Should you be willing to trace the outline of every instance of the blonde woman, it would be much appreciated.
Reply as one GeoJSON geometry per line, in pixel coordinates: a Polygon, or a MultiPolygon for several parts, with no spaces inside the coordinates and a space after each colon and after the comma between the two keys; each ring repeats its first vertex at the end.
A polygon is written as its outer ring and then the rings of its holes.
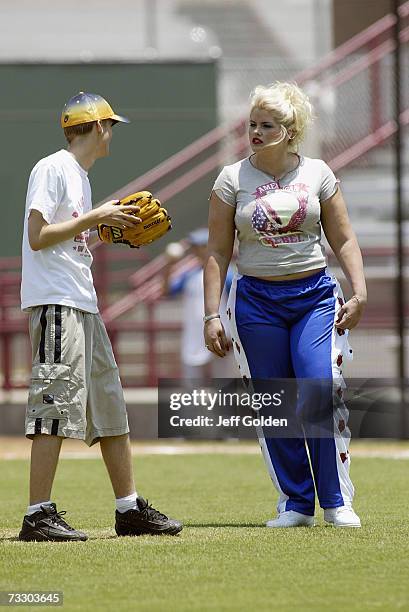
{"type": "Polygon", "coordinates": [[[205,268],[205,302],[204,335],[207,348],[220,357],[225,357],[228,347],[219,312],[220,297],[232,251],[236,230],[239,243],[238,272],[231,289],[228,307],[235,354],[242,376],[255,379],[292,378],[330,380],[336,391],[331,401],[331,434],[326,437],[305,439],[301,427],[297,438],[267,438],[259,431],[260,444],[271,478],[279,494],[278,516],[266,523],[268,527],[314,526],[315,486],[325,521],[339,527],[361,527],[360,520],[352,508],[354,489],[349,476],[349,431],[346,425],[347,411],[342,400],[342,360],[352,357],[347,339],[348,331],[357,325],[366,303],[366,288],[361,253],[349,220],[346,205],[336,178],[324,161],[301,156],[297,151],[312,117],[312,107],[306,94],[294,84],[277,82],[268,87],[258,86],[252,94],[249,121],[249,140],[253,153],[248,157],[223,168],[214,185],[210,199],[208,256],[205,268]],[[321,239],[321,227],[351,286],[352,297],[344,303],[338,282],[325,271],[327,263],[321,239]]]}

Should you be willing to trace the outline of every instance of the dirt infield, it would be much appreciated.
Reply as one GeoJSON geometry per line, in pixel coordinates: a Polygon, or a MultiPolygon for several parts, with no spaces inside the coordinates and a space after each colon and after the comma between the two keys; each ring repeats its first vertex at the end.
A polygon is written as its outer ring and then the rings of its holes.
{"type": "MultiPolygon", "coordinates": [[[[136,442],[132,443],[133,456],[159,454],[163,455],[188,454],[256,454],[260,452],[258,444],[254,442],[232,440],[228,441],[207,442],[171,441],[156,441],[136,442]]],[[[397,459],[409,459],[409,441],[394,441],[376,440],[364,441],[359,440],[351,442],[351,453],[356,457],[367,457],[397,459]]],[[[31,441],[23,437],[0,437],[0,459],[28,459],[30,455],[31,441]]],[[[65,459],[86,458],[100,458],[100,450],[97,444],[90,448],[80,441],[66,439],[63,444],[60,457],[65,459]]]]}

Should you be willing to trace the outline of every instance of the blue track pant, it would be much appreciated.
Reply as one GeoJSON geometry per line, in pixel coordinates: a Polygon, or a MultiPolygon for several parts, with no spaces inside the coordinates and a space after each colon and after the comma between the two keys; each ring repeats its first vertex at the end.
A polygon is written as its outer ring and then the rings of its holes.
{"type": "Polygon", "coordinates": [[[292,378],[326,379],[334,382],[334,411],[330,413],[332,432],[328,437],[306,438],[300,426],[300,437],[286,438],[266,438],[260,430],[259,440],[271,479],[279,493],[278,512],[293,510],[308,515],[314,515],[315,499],[314,481],[321,508],[330,508],[351,504],[354,491],[349,475],[349,448],[350,433],[347,427],[348,412],[342,400],[342,390],[344,386],[341,367],[344,359],[349,359],[353,356],[347,340],[347,333],[339,333],[334,326],[337,311],[343,302],[340,287],[335,279],[323,271],[304,279],[291,281],[266,281],[254,277],[237,275],[233,283],[229,298],[228,308],[235,355],[242,375],[255,379],[292,378]]]}

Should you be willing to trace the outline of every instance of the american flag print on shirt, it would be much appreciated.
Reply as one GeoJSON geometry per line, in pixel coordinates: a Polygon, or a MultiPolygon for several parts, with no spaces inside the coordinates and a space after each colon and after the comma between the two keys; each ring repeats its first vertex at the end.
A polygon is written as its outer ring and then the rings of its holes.
{"type": "Polygon", "coordinates": [[[284,208],[283,213],[279,214],[273,207],[268,200],[268,191],[264,187],[259,187],[254,194],[256,196],[255,207],[252,217],[252,225],[255,231],[259,235],[261,243],[265,246],[276,247],[280,244],[295,242],[302,242],[307,238],[303,236],[302,229],[302,225],[306,218],[308,205],[308,194],[306,191],[306,185],[303,184],[298,186],[303,189],[298,193],[294,190],[295,184],[291,190],[273,189],[274,199],[279,202],[278,196],[282,194],[287,202],[287,209],[284,208]]]}

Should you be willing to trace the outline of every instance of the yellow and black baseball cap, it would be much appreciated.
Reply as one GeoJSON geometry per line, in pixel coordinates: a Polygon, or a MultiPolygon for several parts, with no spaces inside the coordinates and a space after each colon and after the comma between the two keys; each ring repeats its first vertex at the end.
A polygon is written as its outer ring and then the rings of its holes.
{"type": "Polygon", "coordinates": [[[61,117],[61,127],[64,128],[77,125],[96,121],[100,120],[111,119],[117,122],[130,123],[130,120],[125,117],[115,114],[112,108],[107,101],[98,94],[80,92],[71,98],[64,106],[61,117]]]}

